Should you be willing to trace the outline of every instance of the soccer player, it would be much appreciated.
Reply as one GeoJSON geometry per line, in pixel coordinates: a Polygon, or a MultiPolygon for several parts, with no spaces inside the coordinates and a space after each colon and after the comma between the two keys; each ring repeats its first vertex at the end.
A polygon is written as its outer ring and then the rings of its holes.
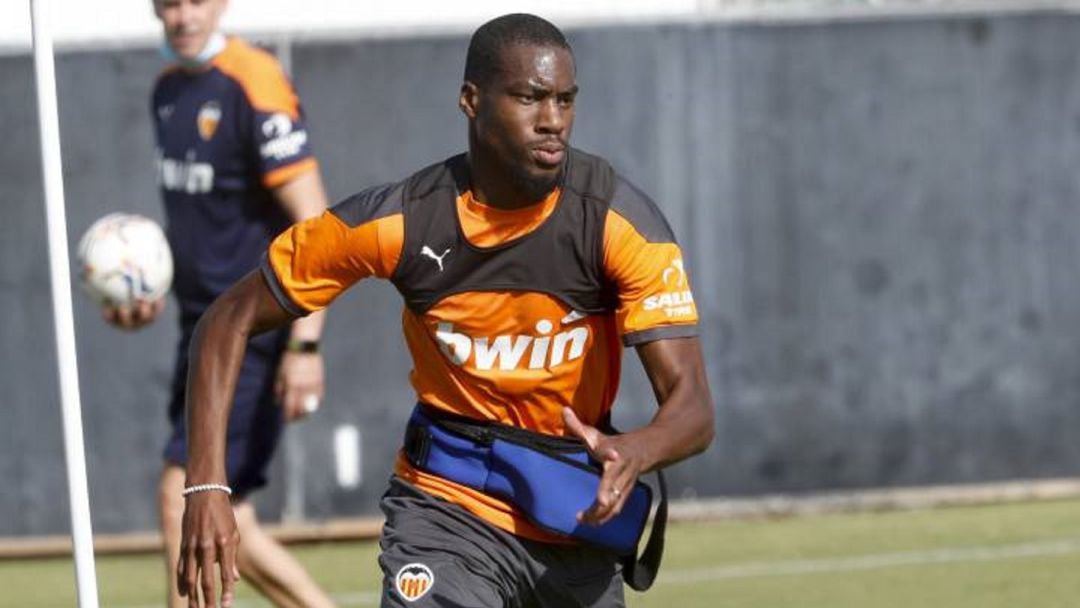
{"type": "MultiPolygon", "coordinates": [[[[197,321],[217,296],[257,266],[272,238],[294,221],[318,216],[327,205],[315,159],[311,152],[297,95],[274,57],[237,38],[226,38],[217,27],[228,0],[154,0],[153,8],[164,29],[163,53],[171,61],[154,86],[151,109],[157,142],[158,179],[166,209],[166,230],[175,261],[174,291],[179,302],[181,331],[169,415],[174,429],[164,451],[165,461],[159,485],[159,516],[166,548],[169,606],[184,606],[187,601],[177,594],[175,565],[179,556],[187,456],[184,408],[189,345],[197,321]]],[[[315,314],[251,340],[227,389],[233,411],[219,430],[228,437],[222,477],[232,485],[231,508],[245,544],[234,561],[247,580],[278,606],[324,607],[333,604],[298,563],[260,527],[248,495],[266,483],[266,472],[285,420],[297,420],[314,411],[323,395],[323,362],[317,347],[324,315],[315,314]]],[[[107,306],[103,314],[112,324],[134,330],[153,321],[163,310],[164,300],[121,307],[107,306]]]]}
{"type": "Polygon", "coordinates": [[[385,578],[382,606],[554,607],[623,607],[622,553],[635,545],[649,510],[637,478],[704,450],[714,437],[713,408],[697,334],[697,314],[679,247],[657,206],[601,159],[568,146],[578,88],[572,51],[557,27],[536,16],[513,13],[483,24],[471,37],[458,104],[468,121],[468,152],[427,167],[400,182],[365,190],[318,217],[298,224],[274,240],[260,271],[251,273],[214,302],[195,329],[188,397],[189,428],[188,497],[179,570],[181,589],[196,607],[198,594],[215,599],[220,578],[222,604],[232,603],[238,537],[228,499],[223,424],[231,409],[228,397],[248,337],[321,310],[353,283],[372,276],[390,280],[404,297],[403,332],[415,364],[410,376],[417,398],[400,454],[381,506],[386,516],[379,561],[385,578]],[[622,345],[636,347],[660,407],[650,424],[621,435],[605,432],[618,385],[622,345]],[[599,465],[589,470],[571,446],[577,445],[599,465]]]}

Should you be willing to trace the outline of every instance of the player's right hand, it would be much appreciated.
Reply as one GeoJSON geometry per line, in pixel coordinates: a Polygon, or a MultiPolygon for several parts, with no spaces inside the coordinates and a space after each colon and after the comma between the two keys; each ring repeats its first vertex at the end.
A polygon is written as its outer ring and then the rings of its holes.
{"type": "Polygon", "coordinates": [[[204,605],[226,608],[231,607],[235,593],[235,584],[240,578],[236,560],[240,538],[229,496],[223,492],[210,491],[196,493],[187,497],[182,523],[180,555],[177,565],[177,585],[179,595],[188,597],[188,608],[199,608],[204,605]],[[217,601],[216,586],[218,575],[222,585],[220,605],[217,601]]]}
{"type": "Polygon", "coordinates": [[[621,512],[631,493],[640,475],[645,472],[645,460],[642,453],[642,442],[634,439],[631,433],[619,435],[608,435],[591,426],[580,421],[572,409],[563,407],[563,416],[568,434],[576,437],[584,441],[590,454],[603,468],[596,499],[590,507],[578,514],[578,521],[586,525],[597,526],[606,524],[621,512]]]}
{"type": "Polygon", "coordinates": [[[102,308],[103,317],[107,322],[117,327],[127,330],[137,330],[153,322],[165,308],[165,298],[159,298],[153,301],[139,300],[131,304],[117,305],[106,303],[102,308]]]}

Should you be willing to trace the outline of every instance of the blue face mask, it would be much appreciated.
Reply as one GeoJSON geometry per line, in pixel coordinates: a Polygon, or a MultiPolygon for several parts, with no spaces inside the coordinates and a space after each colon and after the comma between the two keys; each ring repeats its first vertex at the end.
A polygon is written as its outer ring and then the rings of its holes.
{"type": "Polygon", "coordinates": [[[195,58],[189,59],[185,59],[178,56],[168,43],[166,39],[159,48],[160,55],[167,61],[175,63],[187,68],[199,68],[204,66],[208,63],[226,47],[226,37],[220,32],[214,32],[209,38],[205,46],[195,58]]]}

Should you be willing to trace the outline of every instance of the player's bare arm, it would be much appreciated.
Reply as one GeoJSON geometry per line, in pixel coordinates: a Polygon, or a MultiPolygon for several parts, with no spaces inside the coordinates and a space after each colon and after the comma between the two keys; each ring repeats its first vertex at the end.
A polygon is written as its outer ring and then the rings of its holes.
{"type": "Polygon", "coordinates": [[[637,346],[637,351],[651,384],[660,407],[652,421],[644,427],[618,436],[606,435],[595,428],[581,423],[570,409],[563,409],[568,430],[585,441],[594,457],[603,464],[604,470],[594,505],[581,514],[581,522],[600,526],[618,515],[630,494],[630,490],[640,475],[670,465],[701,452],[708,447],[714,437],[714,412],[698,338],[681,338],[654,341],[637,346]]]}
{"type": "MultiPolygon", "coordinates": [[[[293,322],[290,332],[289,342],[278,369],[275,385],[275,393],[287,420],[293,421],[312,413],[318,408],[325,394],[324,375],[324,362],[318,346],[325,320],[325,311],[318,311],[293,322]]],[[[327,209],[327,199],[319,171],[313,168],[300,174],[291,180],[273,189],[273,194],[276,200],[296,223],[319,215],[327,209]]]]}
{"type": "MultiPolygon", "coordinates": [[[[225,466],[226,428],[237,377],[249,337],[293,320],[274,298],[259,271],[253,271],[214,301],[199,322],[193,338],[188,382],[187,421],[189,432],[189,461],[187,465],[187,485],[227,484],[225,466]]],[[[187,597],[192,608],[200,605],[196,588],[201,586],[203,598],[212,605],[219,576],[222,585],[221,602],[223,606],[231,605],[238,573],[236,559],[239,537],[229,496],[220,490],[193,493],[187,497],[182,526],[180,558],[178,564],[178,592],[187,597]]]]}

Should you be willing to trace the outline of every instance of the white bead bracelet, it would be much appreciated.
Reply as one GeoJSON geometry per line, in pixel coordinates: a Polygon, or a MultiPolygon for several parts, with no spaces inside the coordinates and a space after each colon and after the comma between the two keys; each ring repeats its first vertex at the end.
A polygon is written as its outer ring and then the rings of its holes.
{"type": "Polygon", "coordinates": [[[182,496],[185,497],[195,493],[211,491],[222,491],[229,495],[232,495],[232,490],[229,486],[220,484],[200,484],[189,486],[183,489],[182,496]]]}

